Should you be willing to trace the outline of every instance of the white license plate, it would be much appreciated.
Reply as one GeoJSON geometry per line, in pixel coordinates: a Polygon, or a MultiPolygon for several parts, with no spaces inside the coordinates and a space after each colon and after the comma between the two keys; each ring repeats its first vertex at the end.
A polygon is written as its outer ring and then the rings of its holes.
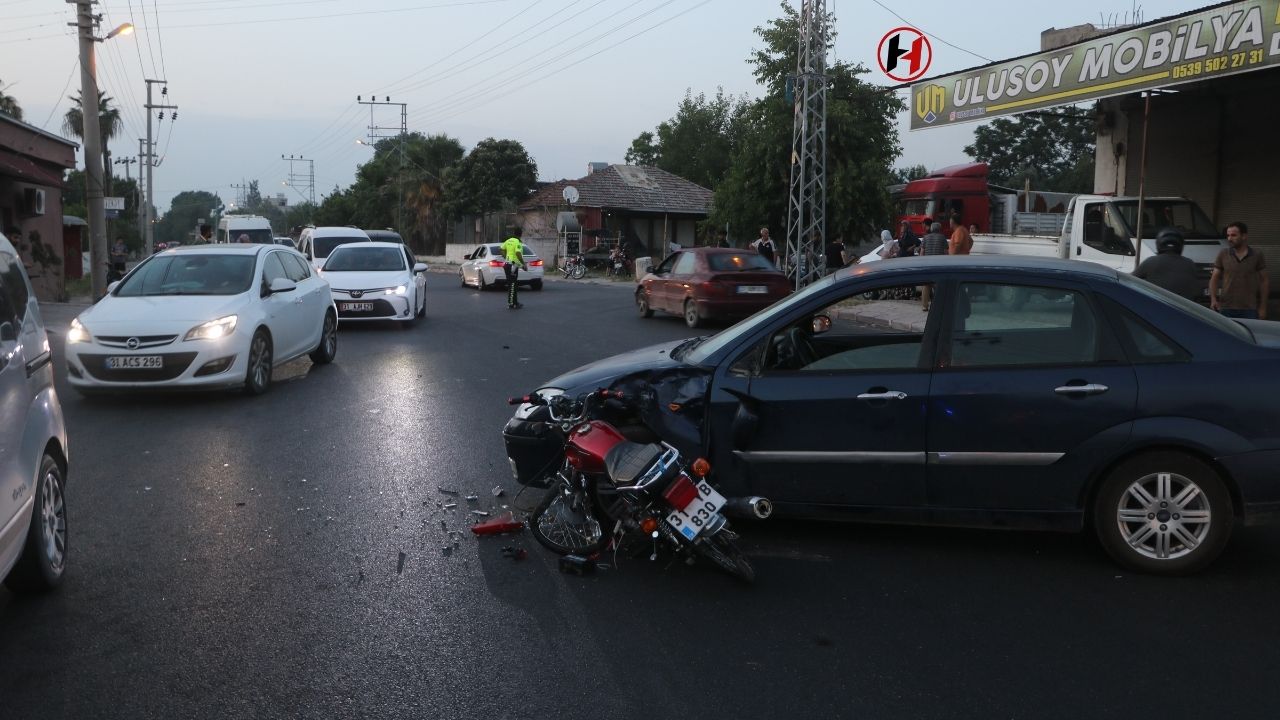
{"type": "Polygon", "coordinates": [[[727,500],[703,479],[697,485],[699,496],[684,510],[673,511],[667,518],[667,523],[689,540],[693,540],[719,511],[727,500]]]}
{"type": "Polygon", "coordinates": [[[767,286],[738,286],[737,291],[740,294],[767,294],[767,286]]]}
{"type": "Polygon", "coordinates": [[[163,356],[111,356],[106,358],[105,364],[107,369],[159,369],[163,368],[163,356]]]}
{"type": "Polygon", "coordinates": [[[369,302],[349,302],[340,304],[340,310],[356,312],[363,311],[372,311],[374,307],[374,304],[369,302]]]}

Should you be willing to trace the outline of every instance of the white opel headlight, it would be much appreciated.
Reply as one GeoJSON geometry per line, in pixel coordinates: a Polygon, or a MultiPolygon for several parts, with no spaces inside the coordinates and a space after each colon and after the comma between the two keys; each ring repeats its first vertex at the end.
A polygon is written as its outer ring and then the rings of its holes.
{"type": "Polygon", "coordinates": [[[68,342],[72,344],[83,343],[87,343],[92,341],[91,335],[80,322],[77,317],[71,321],[67,337],[68,342]]]}
{"type": "Polygon", "coordinates": [[[385,290],[385,294],[390,295],[397,295],[404,296],[407,292],[407,285],[401,285],[393,288],[388,288],[385,290]]]}
{"type": "Polygon", "coordinates": [[[218,339],[229,335],[234,331],[238,319],[237,315],[230,315],[197,326],[188,331],[184,340],[209,339],[218,339]]]}

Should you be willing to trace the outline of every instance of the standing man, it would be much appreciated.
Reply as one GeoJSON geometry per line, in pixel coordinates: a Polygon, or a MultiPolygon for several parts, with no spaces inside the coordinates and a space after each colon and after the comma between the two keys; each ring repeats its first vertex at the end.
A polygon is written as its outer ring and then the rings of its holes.
{"type": "Polygon", "coordinates": [[[508,289],[508,305],[510,309],[518,309],[524,306],[518,302],[517,295],[519,270],[525,267],[523,256],[523,244],[521,238],[522,230],[517,227],[512,230],[512,236],[503,242],[501,246],[505,258],[504,273],[508,289]]]}
{"type": "Polygon", "coordinates": [[[1134,271],[1133,276],[1144,280],[1190,300],[1197,300],[1202,295],[1198,268],[1194,262],[1182,256],[1184,238],[1178,230],[1172,227],[1166,227],[1158,231],[1156,239],[1157,255],[1143,260],[1139,267],[1134,271]]]}
{"type": "Polygon", "coordinates": [[[111,267],[113,274],[116,279],[122,278],[125,273],[127,261],[127,249],[123,238],[117,238],[111,249],[111,267]]]}
{"type": "Polygon", "coordinates": [[[1246,319],[1266,319],[1267,302],[1269,294],[1269,279],[1263,254],[1249,247],[1247,224],[1238,221],[1227,225],[1227,238],[1229,247],[1221,250],[1216,259],[1209,285],[1211,307],[1228,317],[1246,319]]]}
{"type": "MultiPolygon", "coordinates": [[[[926,256],[943,255],[948,255],[948,238],[942,234],[942,224],[934,221],[929,227],[930,232],[921,239],[922,254],[926,256]]],[[[922,289],[922,310],[927,312],[930,308],[931,300],[931,286],[925,285],[922,289]]]]}
{"type": "Polygon", "coordinates": [[[842,235],[837,235],[826,247],[825,251],[826,257],[826,267],[828,274],[832,273],[845,266],[845,246],[842,235]]]}
{"type": "Polygon", "coordinates": [[[949,250],[949,254],[954,255],[969,255],[973,246],[973,240],[969,230],[964,225],[955,225],[950,239],[949,250]]]}
{"type": "Polygon", "coordinates": [[[775,247],[769,236],[769,231],[767,227],[760,228],[760,237],[749,246],[759,254],[764,257],[772,264],[776,265],[776,252],[775,247]]]}
{"type": "Polygon", "coordinates": [[[909,222],[904,220],[901,224],[901,229],[898,241],[899,256],[912,256],[917,254],[919,243],[919,239],[912,230],[909,222]]]}

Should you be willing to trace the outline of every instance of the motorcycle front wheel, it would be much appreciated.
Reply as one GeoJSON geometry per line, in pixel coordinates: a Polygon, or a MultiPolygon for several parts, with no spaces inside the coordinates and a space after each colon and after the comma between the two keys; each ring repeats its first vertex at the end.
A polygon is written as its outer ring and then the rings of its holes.
{"type": "Polygon", "coordinates": [[[586,268],[583,264],[578,264],[573,267],[571,275],[571,279],[581,279],[585,276],[586,272],[586,268]]]}
{"type": "Polygon", "coordinates": [[[530,517],[529,526],[536,540],[544,546],[560,555],[590,555],[602,550],[606,542],[606,536],[600,524],[594,516],[591,501],[578,491],[571,491],[559,484],[551,488],[530,517]]]}
{"type": "Polygon", "coordinates": [[[746,556],[733,540],[729,538],[730,533],[723,531],[711,537],[695,543],[694,547],[699,554],[714,563],[721,569],[744,582],[750,583],[754,581],[754,570],[746,556]]]}

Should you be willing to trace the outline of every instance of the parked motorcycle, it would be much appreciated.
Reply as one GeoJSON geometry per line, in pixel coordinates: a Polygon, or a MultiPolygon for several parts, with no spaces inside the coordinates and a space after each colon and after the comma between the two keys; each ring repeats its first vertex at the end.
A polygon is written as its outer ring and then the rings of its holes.
{"type": "Polygon", "coordinates": [[[700,555],[737,578],[750,582],[755,572],[739,546],[724,514],[727,509],[765,520],[773,511],[769,500],[757,497],[726,499],[707,481],[712,469],[704,458],[689,463],[675,447],[663,442],[633,443],[615,426],[601,417],[609,407],[620,408],[633,401],[624,394],[601,389],[574,397],[547,391],[508,401],[521,408],[504,430],[510,464],[519,484],[549,489],[529,519],[529,527],[540,544],[560,554],[588,555],[629,542],[652,543],[651,560],[657,560],[660,545],[691,562],[700,555]]]}
{"type": "Polygon", "coordinates": [[[619,249],[612,253],[609,259],[607,274],[611,276],[620,277],[625,276],[629,274],[631,262],[625,250],[619,249]]]}
{"type": "Polygon", "coordinates": [[[580,254],[573,254],[566,257],[564,265],[559,269],[566,279],[582,279],[586,273],[585,257],[580,254]]]}

